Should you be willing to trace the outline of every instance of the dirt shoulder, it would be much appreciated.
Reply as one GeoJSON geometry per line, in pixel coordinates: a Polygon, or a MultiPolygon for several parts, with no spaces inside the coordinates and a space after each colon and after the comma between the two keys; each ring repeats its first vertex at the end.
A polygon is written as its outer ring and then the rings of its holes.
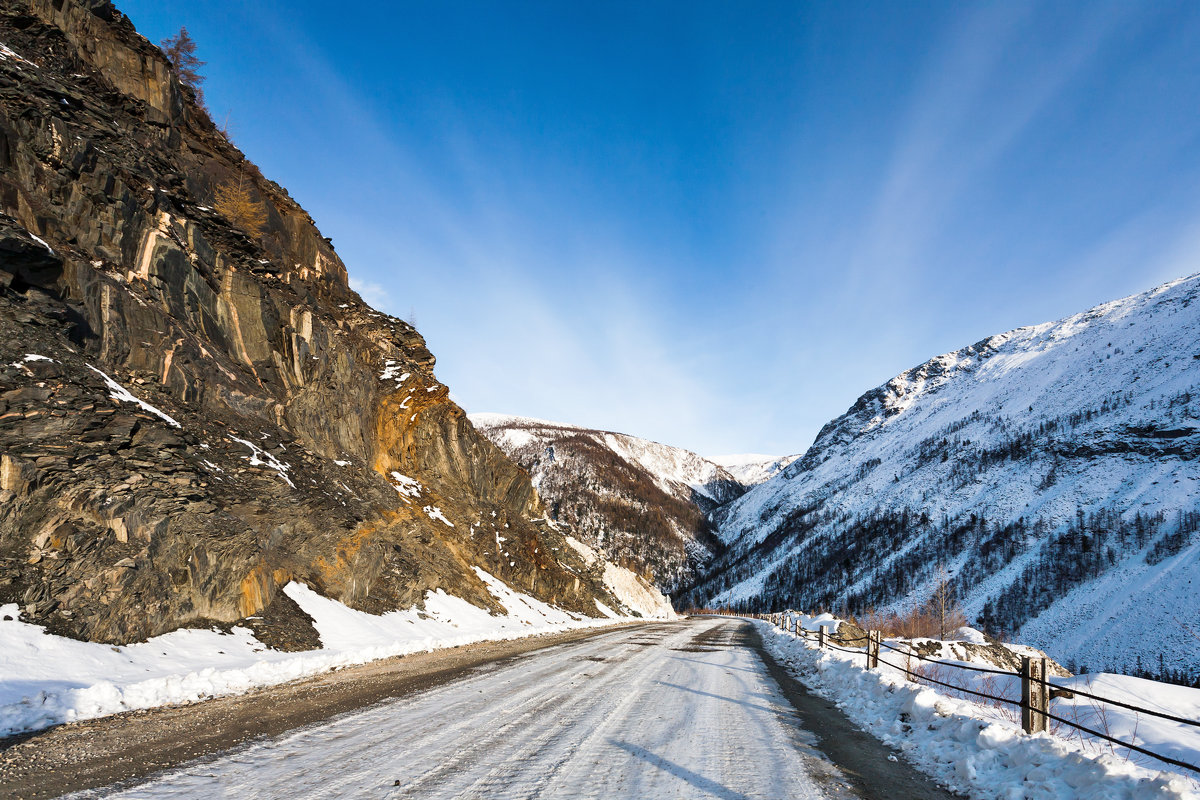
{"type": "Polygon", "coordinates": [[[490,642],[377,661],[237,696],[217,698],[201,703],[139,711],[55,727],[34,734],[0,740],[0,783],[4,797],[26,799],[56,797],[68,792],[132,781],[180,764],[230,749],[255,738],[277,735],[394,698],[450,682],[479,667],[511,659],[535,650],[610,634],[632,626],[624,625],[532,637],[508,642],[490,642]]]}

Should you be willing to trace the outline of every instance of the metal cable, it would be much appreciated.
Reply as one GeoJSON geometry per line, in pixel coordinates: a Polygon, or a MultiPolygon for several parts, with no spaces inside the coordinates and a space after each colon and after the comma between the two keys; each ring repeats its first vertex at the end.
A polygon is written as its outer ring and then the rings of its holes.
{"type": "Polygon", "coordinates": [[[1115,738],[1058,716],[1047,711],[1042,713],[1047,717],[1096,737],[1129,749],[1152,757],[1161,761],[1199,773],[1200,767],[1159,754],[1144,748],[1115,738]]]}
{"type": "MultiPolygon", "coordinates": [[[[1093,694],[1076,688],[1052,683],[1046,678],[1044,682],[1048,687],[1068,692],[1140,713],[1185,725],[1200,727],[1200,721],[1177,716],[1093,694]]],[[[964,670],[987,674],[993,674],[1012,677],[1022,677],[1020,673],[972,666],[930,658],[911,651],[902,650],[881,641],[881,646],[903,655],[923,661],[964,670]]],[[[849,650],[826,642],[826,646],[844,652],[857,653],[861,650],[849,650]]],[[[806,641],[810,632],[802,628],[806,641]]],[[[986,695],[980,695],[994,700],[1001,699],[986,695]]],[[[907,670],[903,670],[908,674],[913,675],[907,670]]],[[[949,684],[941,684],[957,688],[949,684]]]]}

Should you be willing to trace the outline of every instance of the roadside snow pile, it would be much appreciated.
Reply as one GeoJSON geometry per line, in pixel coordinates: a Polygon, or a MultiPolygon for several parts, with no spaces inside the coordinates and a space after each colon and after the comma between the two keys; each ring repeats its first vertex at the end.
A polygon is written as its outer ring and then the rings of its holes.
{"type": "MultiPolygon", "coordinates": [[[[987,705],[962,699],[971,695],[910,683],[898,667],[906,667],[933,679],[998,696],[1020,699],[1019,678],[955,670],[950,664],[906,663],[906,656],[883,648],[880,668],[866,671],[864,652],[816,651],[816,645],[763,622],[765,645],[803,684],[836,703],[855,724],[903,753],[910,762],[951,789],[974,798],[1017,800],[1066,800],[1083,797],[1095,800],[1132,800],[1152,797],[1200,800],[1200,783],[1192,773],[1163,771],[1165,764],[1106,744],[1053,721],[1051,734],[1026,735],[1021,732],[1018,707],[1000,703],[987,705]]],[[[1075,699],[1055,698],[1050,713],[1121,738],[1187,763],[1200,763],[1200,730],[1092,701],[1077,695],[1075,699]]],[[[1052,683],[1192,719],[1200,718],[1200,690],[1113,675],[1086,675],[1073,678],[1054,678],[1052,683]]],[[[830,620],[798,616],[803,627],[809,631],[830,620]]]]}
{"type": "Polygon", "coordinates": [[[424,610],[410,609],[377,616],[357,611],[293,581],[284,590],[313,620],[324,647],[294,654],[267,649],[246,627],[235,627],[230,635],[211,630],[186,629],[155,637],[144,643],[118,647],[74,640],[45,633],[43,627],[19,621],[17,604],[0,605],[0,736],[132,710],[194,702],[216,696],[235,694],[373,660],[487,641],[516,639],[532,635],[627,622],[629,617],[598,619],[567,612],[515,591],[479,567],[474,570],[508,615],[499,617],[439,590],[426,594],[424,610]]]}

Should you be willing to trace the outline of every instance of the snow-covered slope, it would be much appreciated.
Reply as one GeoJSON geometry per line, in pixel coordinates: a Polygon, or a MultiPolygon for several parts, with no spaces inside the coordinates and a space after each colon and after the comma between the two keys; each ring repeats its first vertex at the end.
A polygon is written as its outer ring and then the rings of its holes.
{"type": "Polygon", "coordinates": [[[656,584],[668,592],[697,576],[699,566],[708,562],[719,545],[710,533],[706,513],[741,495],[746,489],[724,468],[690,451],[623,434],[534,419],[494,414],[471,414],[471,422],[527,471],[553,519],[569,526],[580,540],[613,562],[653,576],[656,584]]]}
{"type": "Polygon", "coordinates": [[[709,576],[684,602],[785,602],[795,607],[902,608],[930,597],[936,565],[943,564],[969,615],[993,630],[1011,633],[1059,658],[1098,669],[1132,670],[1139,655],[1146,666],[1180,669],[1200,664],[1200,462],[1200,278],[1194,276],[1051,323],[1017,329],[935,358],[864,394],[846,414],[826,425],[809,451],[777,476],[717,512],[720,537],[730,545],[709,576]]]}
{"type": "Polygon", "coordinates": [[[751,487],[766,482],[800,457],[799,455],[791,455],[782,457],[759,454],[733,454],[711,458],[713,462],[723,467],[744,486],[751,487]]]}

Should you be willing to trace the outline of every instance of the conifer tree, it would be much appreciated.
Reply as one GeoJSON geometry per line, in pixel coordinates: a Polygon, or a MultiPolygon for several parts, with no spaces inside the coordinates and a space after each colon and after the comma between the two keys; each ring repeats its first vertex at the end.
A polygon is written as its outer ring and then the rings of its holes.
{"type": "Polygon", "coordinates": [[[175,69],[181,82],[191,88],[194,92],[198,103],[204,106],[204,96],[202,87],[205,77],[198,71],[206,64],[196,56],[196,44],[187,31],[186,27],[181,27],[177,35],[163,40],[160,44],[161,48],[169,61],[175,69]]]}

